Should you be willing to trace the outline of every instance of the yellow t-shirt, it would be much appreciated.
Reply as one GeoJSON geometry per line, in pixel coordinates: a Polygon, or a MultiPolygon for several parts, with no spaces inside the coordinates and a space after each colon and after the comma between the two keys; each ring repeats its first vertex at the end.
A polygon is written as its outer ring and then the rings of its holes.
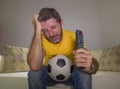
{"type": "Polygon", "coordinates": [[[75,33],[71,31],[65,30],[63,30],[63,36],[61,42],[60,42],[56,44],[52,43],[45,39],[44,34],[42,37],[42,42],[43,48],[44,48],[46,53],[44,61],[44,63],[42,64],[47,65],[49,60],[49,59],[55,56],[56,55],[60,54],[64,55],[68,57],[74,62],[74,60],[72,52],[76,47],[75,33]]]}

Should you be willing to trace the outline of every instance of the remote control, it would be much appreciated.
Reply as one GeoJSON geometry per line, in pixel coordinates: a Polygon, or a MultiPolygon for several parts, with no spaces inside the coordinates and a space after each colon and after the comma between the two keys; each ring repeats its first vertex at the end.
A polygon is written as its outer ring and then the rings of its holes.
{"type": "Polygon", "coordinates": [[[77,49],[80,48],[84,48],[84,43],[83,36],[83,32],[79,30],[76,30],[76,45],[77,49]]]}
{"type": "MultiPolygon", "coordinates": [[[[77,49],[80,48],[84,48],[84,43],[83,36],[83,32],[79,30],[76,30],[76,45],[77,49]]],[[[80,69],[84,69],[84,67],[77,67],[80,69]]]]}

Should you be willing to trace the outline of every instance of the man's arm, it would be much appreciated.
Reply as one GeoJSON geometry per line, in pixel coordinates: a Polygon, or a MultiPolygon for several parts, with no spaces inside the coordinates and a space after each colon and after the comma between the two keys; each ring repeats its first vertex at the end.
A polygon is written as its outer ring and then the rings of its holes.
{"type": "Polygon", "coordinates": [[[99,63],[98,62],[94,57],[92,61],[91,71],[88,73],[94,74],[98,71],[99,67],[99,63]]]}
{"type": "Polygon", "coordinates": [[[39,21],[37,20],[38,16],[39,15],[34,15],[33,21],[34,29],[34,35],[30,48],[29,53],[28,51],[28,56],[27,60],[31,70],[35,71],[40,70],[40,69],[42,66],[43,59],[44,55],[44,51],[42,47],[41,32],[41,26],[39,21]]]}

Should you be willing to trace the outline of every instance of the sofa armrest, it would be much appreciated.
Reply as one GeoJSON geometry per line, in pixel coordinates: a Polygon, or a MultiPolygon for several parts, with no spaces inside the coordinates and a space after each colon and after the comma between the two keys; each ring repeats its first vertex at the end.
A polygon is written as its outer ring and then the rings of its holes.
{"type": "Polygon", "coordinates": [[[2,55],[0,55],[0,74],[3,70],[4,62],[4,56],[2,55]]]}

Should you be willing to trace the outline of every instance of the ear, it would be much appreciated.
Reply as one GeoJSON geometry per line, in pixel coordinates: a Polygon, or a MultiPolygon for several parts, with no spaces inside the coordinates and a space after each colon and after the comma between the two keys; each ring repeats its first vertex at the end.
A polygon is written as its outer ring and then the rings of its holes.
{"type": "Polygon", "coordinates": [[[64,22],[62,18],[61,23],[62,26],[64,22]]]}

